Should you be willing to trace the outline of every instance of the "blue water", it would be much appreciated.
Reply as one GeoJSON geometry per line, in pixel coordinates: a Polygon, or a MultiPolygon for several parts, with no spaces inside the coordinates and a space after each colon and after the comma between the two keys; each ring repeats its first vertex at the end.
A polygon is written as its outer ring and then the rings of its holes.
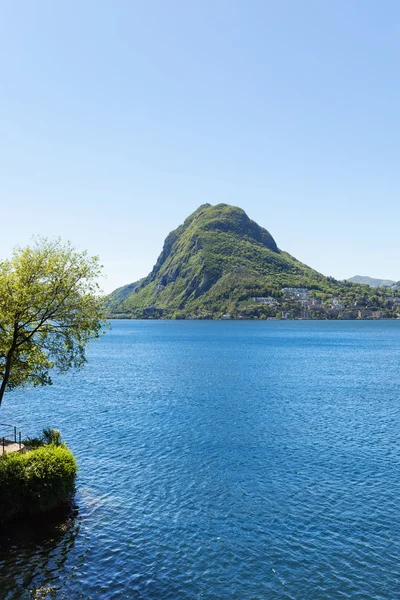
{"type": "Polygon", "coordinates": [[[9,393],[5,398],[0,421],[16,423],[33,435],[46,425],[59,426],[80,464],[76,509],[59,523],[33,531],[6,532],[0,551],[0,597],[7,599],[136,599],[157,600],[356,599],[395,600],[400,596],[400,322],[163,322],[113,321],[111,331],[90,346],[88,365],[81,372],[56,378],[54,387],[9,393]]]}

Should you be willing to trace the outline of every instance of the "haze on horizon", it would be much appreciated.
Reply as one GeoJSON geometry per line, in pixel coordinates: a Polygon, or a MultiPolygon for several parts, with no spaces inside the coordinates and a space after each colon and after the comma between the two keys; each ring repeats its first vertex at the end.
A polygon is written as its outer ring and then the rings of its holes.
{"type": "Polygon", "coordinates": [[[19,0],[0,4],[0,51],[2,68],[0,102],[0,193],[3,227],[0,242],[0,258],[8,257],[13,246],[27,244],[32,235],[59,236],[100,257],[108,277],[103,286],[106,292],[147,275],[158,257],[165,237],[202,203],[239,205],[255,222],[269,230],[279,246],[321,273],[343,279],[357,274],[399,281],[400,157],[398,56],[400,49],[400,5],[394,1],[353,3],[293,2],[216,0],[193,3],[180,0],[139,2],[135,0],[37,1],[19,0]]]}

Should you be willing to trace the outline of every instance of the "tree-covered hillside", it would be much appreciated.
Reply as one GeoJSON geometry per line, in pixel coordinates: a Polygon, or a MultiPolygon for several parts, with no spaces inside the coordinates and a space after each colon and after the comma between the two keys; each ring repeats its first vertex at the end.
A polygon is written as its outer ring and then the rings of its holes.
{"type": "MultiPolygon", "coordinates": [[[[139,282],[118,289],[110,298],[110,314],[115,317],[150,318],[218,318],[227,313],[235,317],[248,315],[257,297],[275,298],[280,310],[282,302],[282,287],[307,288],[317,304],[333,297],[346,298],[352,306],[360,305],[360,297],[364,299],[364,306],[368,306],[368,286],[362,286],[327,278],[278,248],[271,234],[251,220],[241,208],[223,204],[213,205],[203,204],[186,221],[167,236],[163,249],[151,273],[139,282]]],[[[271,299],[270,305],[261,307],[259,313],[265,316],[276,316],[277,310],[271,299]]],[[[284,307],[300,314],[295,307],[289,297],[284,307]]],[[[375,308],[381,307],[378,302],[375,308]]]]}

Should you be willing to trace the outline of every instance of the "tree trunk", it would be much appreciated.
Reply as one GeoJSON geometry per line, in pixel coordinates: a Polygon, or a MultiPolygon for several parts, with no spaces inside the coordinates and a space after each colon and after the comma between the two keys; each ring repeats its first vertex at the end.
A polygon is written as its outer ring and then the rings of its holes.
{"type": "Polygon", "coordinates": [[[1,405],[4,393],[9,379],[11,367],[11,360],[12,356],[11,353],[11,349],[7,356],[5,372],[0,388],[0,405],[1,405]]]}
{"type": "Polygon", "coordinates": [[[0,388],[0,407],[2,402],[2,401],[10,376],[12,359],[17,345],[17,330],[18,324],[14,324],[14,334],[12,344],[7,354],[5,370],[3,379],[0,388]]]}

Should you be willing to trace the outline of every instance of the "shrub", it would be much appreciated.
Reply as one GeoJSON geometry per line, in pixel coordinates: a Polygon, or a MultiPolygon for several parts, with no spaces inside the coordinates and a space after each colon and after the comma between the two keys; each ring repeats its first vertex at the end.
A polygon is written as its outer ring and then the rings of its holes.
{"type": "Polygon", "coordinates": [[[47,427],[43,429],[41,437],[27,438],[23,440],[23,444],[30,449],[38,448],[45,445],[52,444],[56,446],[61,446],[66,447],[65,443],[62,441],[61,432],[54,428],[47,427]]]}
{"type": "Polygon", "coordinates": [[[14,452],[0,457],[0,487],[2,494],[2,500],[0,504],[0,523],[22,516],[37,515],[57,507],[70,501],[75,491],[75,482],[77,467],[75,458],[68,448],[51,444],[30,451],[25,454],[14,452]]]}
{"type": "Polygon", "coordinates": [[[23,439],[22,442],[25,447],[30,450],[33,449],[38,448],[44,445],[44,441],[42,437],[35,437],[31,438],[30,437],[23,439]]]}
{"type": "Polygon", "coordinates": [[[60,430],[53,428],[48,427],[48,428],[43,429],[43,439],[46,444],[54,444],[55,446],[59,446],[63,445],[62,439],[61,438],[61,434],[60,430]]]}

